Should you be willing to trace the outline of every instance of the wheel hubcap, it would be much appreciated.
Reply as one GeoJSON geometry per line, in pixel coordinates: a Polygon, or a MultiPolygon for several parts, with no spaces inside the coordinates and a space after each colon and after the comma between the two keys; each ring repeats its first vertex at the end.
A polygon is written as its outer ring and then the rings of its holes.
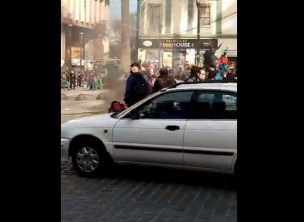
{"type": "Polygon", "coordinates": [[[95,149],[88,147],[82,147],[78,152],[76,156],[76,160],[79,168],[83,171],[89,173],[94,171],[98,168],[99,164],[99,158],[98,154],[95,149]]]}

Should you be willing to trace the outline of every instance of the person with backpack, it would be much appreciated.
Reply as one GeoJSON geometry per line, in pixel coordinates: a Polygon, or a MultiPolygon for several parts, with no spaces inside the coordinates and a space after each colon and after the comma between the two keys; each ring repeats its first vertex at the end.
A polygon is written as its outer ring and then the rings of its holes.
{"type": "Polygon", "coordinates": [[[140,70],[140,65],[137,63],[132,63],[130,67],[131,71],[126,83],[126,87],[124,96],[124,100],[125,104],[129,107],[146,97],[152,92],[151,86],[149,82],[139,70],[140,70]]]}

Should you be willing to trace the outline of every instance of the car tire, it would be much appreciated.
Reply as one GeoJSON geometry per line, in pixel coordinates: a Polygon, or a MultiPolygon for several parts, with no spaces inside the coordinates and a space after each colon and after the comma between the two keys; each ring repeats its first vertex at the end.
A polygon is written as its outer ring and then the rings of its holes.
{"type": "Polygon", "coordinates": [[[95,142],[85,141],[75,145],[71,154],[72,162],[74,168],[77,172],[80,175],[88,177],[95,177],[101,175],[105,170],[106,166],[110,165],[107,157],[107,153],[104,150],[99,144],[95,142]]]}

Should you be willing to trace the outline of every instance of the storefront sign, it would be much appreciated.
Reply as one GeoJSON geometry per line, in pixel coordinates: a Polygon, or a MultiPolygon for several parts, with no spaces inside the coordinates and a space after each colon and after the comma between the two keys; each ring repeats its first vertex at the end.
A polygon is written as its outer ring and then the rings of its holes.
{"type": "Polygon", "coordinates": [[[161,40],[159,44],[159,47],[162,48],[172,49],[173,48],[194,48],[194,44],[193,40],[192,42],[188,40],[172,39],[163,39],[165,40],[161,40]]]}
{"type": "MultiPolygon", "coordinates": [[[[163,49],[166,51],[186,51],[186,49],[195,48],[197,44],[197,40],[195,39],[145,39],[140,39],[139,42],[139,48],[146,48],[163,49]]],[[[199,44],[200,49],[206,49],[210,48],[210,46],[214,48],[217,48],[218,44],[218,40],[216,39],[200,39],[199,44]]]]}

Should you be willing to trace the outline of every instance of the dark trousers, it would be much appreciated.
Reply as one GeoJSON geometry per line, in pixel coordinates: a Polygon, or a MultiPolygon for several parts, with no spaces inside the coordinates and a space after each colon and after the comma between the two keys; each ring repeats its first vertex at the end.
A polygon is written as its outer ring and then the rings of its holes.
{"type": "Polygon", "coordinates": [[[71,89],[75,89],[76,83],[76,82],[77,81],[74,80],[70,81],[70,87],[71,89]]]}

